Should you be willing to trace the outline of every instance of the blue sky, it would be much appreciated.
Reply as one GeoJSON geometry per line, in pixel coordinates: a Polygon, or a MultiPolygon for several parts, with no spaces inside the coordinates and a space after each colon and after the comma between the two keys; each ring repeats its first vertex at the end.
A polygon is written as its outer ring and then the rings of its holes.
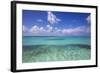
{"type": "Polygon", "coordinates": [[[91,25],[90,21],[91,23],[90,18],[90,13],[83,13],[67,12],[61,12],[47,11],[43,11],[27,10],[23,10],[22,20],[23,28],[23,35],[26,36],[64,36],[62,35],[69,36],[73,36],[71,35],[76,36],[76,35],[79,36],[89,36],[90,34],[90,25],[91,25]]]}

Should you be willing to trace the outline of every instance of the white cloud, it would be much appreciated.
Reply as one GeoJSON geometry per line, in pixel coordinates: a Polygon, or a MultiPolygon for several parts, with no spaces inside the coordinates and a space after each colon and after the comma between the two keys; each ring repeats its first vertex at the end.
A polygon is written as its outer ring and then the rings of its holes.
{"type": "Polygon", "coordinates": [[[39,22],[43,22],[43,20],[41,19],[36,20],[39,22]]]}
{"type": "Polygon", "coordinates": [[[57,27],[53,27],[49,25],[48,25],[45,27],[40,27],[36,25],[34,25],[29,29],[27,29],[24,25],[23,27],[23,31],[28,33],[32,35],[61,35],[59,36],[64,35],[78,35],[85,34],[88,33],[86,34],[90,33],[90,27],[81,26],[73,28],[65,28],[61,29],[57,27]]]}
{"type": "Polygon", "coordinates": [[[48,15],[48,19],[47,19],[50,24],[54,24],[59,22],[60,21],[62,20],[58,18],[57,19],[56,15],[55,15],[51,12],[49,10],[48,15]]]}
{"type": "Polygon", "coordinates": [[[55,31],[56,30],[59,28],[55,27],[55,31]]]}
{"type": "Polygon", "coordinates": [[[52,32],[53,31],[53,27],[49,25],[47,25],[47,32],[52,32]]]}
{"type": "Polygon", "coordinates": [[[32,28],[30,28],[29,32],[34,33],[46,32],[44,31],[46,30],[42,27],[38,27],[37,25],[33,25],[35,26],[32,26],[32,28]]]}
{"type": "Polygon", "coordinates": [[[62,32],[64,34],[74,34],[72,35],[77,34],[78,34],[82,33],[87,32],[87,30],[86,32],[87,28],[82,26],[74,28],[63,29],[62,32]]]}
{"type": "Polygon", "coordinates": [[[91,16],[89,15],[86,19],[88,23],[88,25],[91,21],[91,16]]]}
{"type": "Polygon", "coordinates": [[[39,29],[39,27],[35,25],[33,26],[32,27],[29,31],[33,33],[38,33],[39,29]]]}
{"type": "Polygon", "coordinates": [[[23,32],[27,32],[28,30],[28,28],[27,27],[23,25],[22,28],[23,28],[23,32]]]}
{"type": "Polygon", "coordinates": [[[55,28],[55,33],[61,33],[62,30],[57,28],[56,26],[55,28]]]}
{"type": "Polygon", "coordinates": [[[38,25],[35,25],[31,27],[29,31],[31,33],[48,33],[53,31],[53,27],[49,25],[46,26],[46,28],[37,26],[38,25]]]}
{"type": "Polygon", "coordinates": [[[47,29],[48,28],[52,27],[50,25],[46,25],[47,29]]]}

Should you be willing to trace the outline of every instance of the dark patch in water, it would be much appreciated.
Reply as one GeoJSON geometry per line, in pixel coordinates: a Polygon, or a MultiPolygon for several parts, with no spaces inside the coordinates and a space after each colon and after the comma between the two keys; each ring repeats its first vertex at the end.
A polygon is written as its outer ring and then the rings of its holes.
{"type": "Polygon", "coordinates": [[[82,48],[91,49],[91,46],[90,45],[82,44],[69,44],[68,46],[78,47],[82,48]]]}
{"type": "Polygon", "coordinates": [[[34,49],[37,49],[42,48],[40,47],[44,45],[32,45],[30,46],[23,46],[23,50],[26,51],[30,51],[34,49]]]}
{"type": "Polygon", "coordinates": [[[80,48],[91,49],[91,46],[90,45],[82,44],[70,44],[66,45],[35,45],[27,46],[23,46],[23,50],[26,51],[30,51],[34,49],[35,50],[43,49],[52,48],[50,49],[55,48],[61,49],[64,48],[73,48],[73,46],[76,50],[76,48],[80,48]]]}
{"type": "Polygon", "coordinates": [[[53,38],[49,39],[46,40],[63,40],[65,39],[61,39],[57,38],[59,39],[53,38]]]}

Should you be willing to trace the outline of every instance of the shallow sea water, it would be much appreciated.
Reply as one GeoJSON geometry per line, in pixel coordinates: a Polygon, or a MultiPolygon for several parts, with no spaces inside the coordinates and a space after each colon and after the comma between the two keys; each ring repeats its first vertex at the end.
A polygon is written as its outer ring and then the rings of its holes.
{"type": "Polygon", "coordinates": [[[69,61],[80,60],[87,60],[91,59],[91,53],[90,38],[88,37],[81,37],[77,36],[79,37],[23,37],[23,42],[22,57],[22,62],[25,63],[40,62],[56,61],[67,61],[71,60],[69,61]]]}

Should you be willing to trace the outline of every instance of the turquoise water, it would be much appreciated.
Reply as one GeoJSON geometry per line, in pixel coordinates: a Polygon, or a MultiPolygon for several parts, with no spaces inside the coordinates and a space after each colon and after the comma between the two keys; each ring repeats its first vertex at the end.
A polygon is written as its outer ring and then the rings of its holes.
{"type": "Polygon", "coordinates": [[[73,44],[88,44],[89,46],[90,42],[90,37],[85,37],[87,36],[84,37],[80,36],[82,37],[78,36],[73,36],[75,37],[69,36],[60,36],[58,37],[54,36],[48,37],[50,36],[46,36],[38,37],[40,36],[36,37],[31,37],[33,36],[25,37],[27,36],[23,37],[23,45],[60,45],[73,44]]]}
{"type": "Polygon", "coordinates": [[[56,61],[61,61],[76,60],[87,60],[91,58],[91,49],[90,42],[91,44],[90,39],[90,37],[82,36],[24,36],[23,39],[23,44],[22,59],[23,63],[32,62],[41,62],[56,61]]]}

